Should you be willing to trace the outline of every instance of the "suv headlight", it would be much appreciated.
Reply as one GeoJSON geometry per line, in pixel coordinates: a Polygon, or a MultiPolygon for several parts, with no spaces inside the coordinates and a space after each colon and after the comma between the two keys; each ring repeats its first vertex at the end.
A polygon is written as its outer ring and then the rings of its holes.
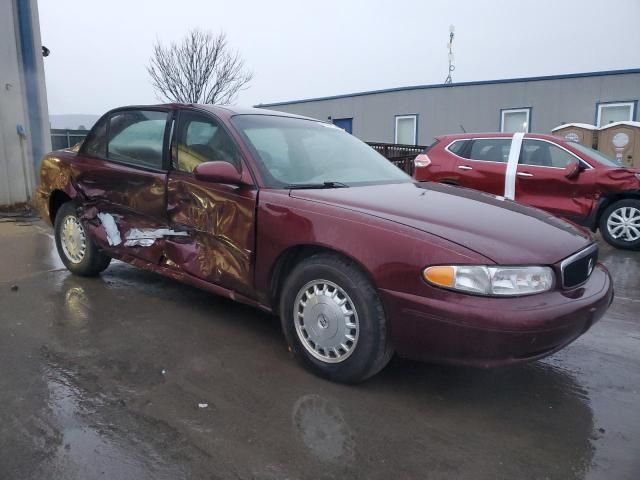
{"type": "Polygon", "coordinates": [[[554,284],[554,272],[550,267],[542,266],[433,266],[423,269],[423,277],[429,283],[436,286],[467,293],[490,296],[510,296],[527,295],[545,292],[553,288],[554,284]]]}

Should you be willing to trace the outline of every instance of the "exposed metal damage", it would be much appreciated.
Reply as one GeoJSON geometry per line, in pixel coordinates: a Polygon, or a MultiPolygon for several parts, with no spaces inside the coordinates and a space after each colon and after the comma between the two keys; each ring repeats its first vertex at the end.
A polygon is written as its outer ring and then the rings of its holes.
{"type": "MultiPolygon", "coordinates": [[[[124,237],[124,247],[149,247],[153,245],[156,240],[166,237],[189,236],[189,233],[185,231],[177,231],[167,228],[130,228],[124,237]]],[[[100,221],[104,229],[109,246],[119,246],[122,242],[122,238],[116,221],[121,219],[121,215],[101,212],[95,215],[100,221]]]]}
{"type": "Polygon", "coordinates": [[[117,246],[122,243],[121,236],[114,218],[111,214],[105,213],[98,213],[97,216],[100,220],[104,228],[106,235],[109,246],[117,246]]]}
{"type": "Polygon", "coordinates": [[[165,237],[176,236],[189,236],[188,232],[184,231],[176,231],[167,228],[153,229],[144,229],[132,228],[125,236],[126,240],[124,244],[125,247],[132,247],[136,246],[147,247],[152,245],[157,239],[165,237]]]}

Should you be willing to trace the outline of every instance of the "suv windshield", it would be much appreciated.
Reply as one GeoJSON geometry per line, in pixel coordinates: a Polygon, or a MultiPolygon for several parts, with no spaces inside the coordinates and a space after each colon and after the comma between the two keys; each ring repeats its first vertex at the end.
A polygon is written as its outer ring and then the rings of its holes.
{"type": "Polygon", "coordinates": [[[252,150],[267,187],[276,188],[306,188],[331,188],[357,185],[408,182],[413,181],[410,177],[366,144],[335,126],[318,121],[266,115],[237,115],[232,118],[233,123],[252,150]]]}
{"type": "Polygon", "coordinates": [[[618,168],[622,167],[622,165],[598,151],[576,142],[572,142],[570,145],[582,153],[586,155],[591,159],[596,161],[601,164],[605,166],[618,168]]]}

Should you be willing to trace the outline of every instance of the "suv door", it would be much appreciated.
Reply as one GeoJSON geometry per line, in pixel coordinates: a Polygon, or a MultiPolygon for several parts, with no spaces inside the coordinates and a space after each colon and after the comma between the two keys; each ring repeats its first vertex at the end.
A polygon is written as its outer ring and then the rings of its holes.
{"type": "MultiPolygon", "coordinates": [[[[167,225],[165,185],[167,176],[169,125],[170,112],[165,109],[145,109],[118,110],[106,115],[93,129],[79,152],[78,163],[77,186],[85,201],[85,207],[94,206],[98,214],[109,215],[117,226],[122,240],[116,245],[107,237],[108,245],[118,250],[124,249],[128,232],[134,228],[161,228],[167,225]]],[[[128,248],[127,253],[155,263],[159,262],[161,255],[158,249],[128,248]]],[[[103,226],[107,220],[103,216],[101,220],[103,226]]]]}
{"type": "Polygon", "coordinates": [[[457,168],[460,174],[459,181],[460,185],[501,196],[504,195],[506,170],[511,142],[511,138],[495,137],[493,138],[477,138],[465,143],[463,147],[455,153],[459,157],[457,168]]]}
{"type": "Polygon", "coordinates": [[[516,177],[515,200],[550,212],[556,215],[570,218],[580,222],[586,219],[594,206],[596,200],[593,169],[574,154],[558,145],[546,140],[526,138],[523,141],[516,177]],[[577,177],[570,179],[566,178],[564,169],[571,162],[579,161],[584,169],[577,177]]]}
{"type": "Polygon", "coordinates": [[[250,181],[250,177],[238,148],[223,124],[209,113],[186,109],[180,110],[172,144],[172,170],[169,175],[167,187],[167,208],[170,225],[175,229],[190,229],[190,239],[176,237],[166,242],[166,256],[190,274],[241,293],[249,294],[253,291],[252,265],[255,248],[255,214],[258,190],[253,186],[243,186],[206,182],[196,179],[192,172],[201,162],[220,161],[229,162],[250,181]]]}

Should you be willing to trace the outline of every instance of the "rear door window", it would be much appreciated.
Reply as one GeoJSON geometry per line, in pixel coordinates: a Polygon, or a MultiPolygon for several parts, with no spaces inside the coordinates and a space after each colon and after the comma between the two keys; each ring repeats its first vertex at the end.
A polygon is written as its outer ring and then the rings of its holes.
{"type": "Polygon", "coordinates": [[[163,170],[163,154],[165,129],[168,116],[168,112],[136,110],[128,110],[122,112],[118,112],[110,117],[109,126],[109,139],[107,147],[107,160],[158,170],[163,170]]]}
{"type": "Polygon", "coordinates": [[[465,155],[460,155],[471,160],[496,162],[505,163],[507,162],[511,145],[511,139],[499,138],[493,138],[491,139],[477,139],[472,141],[470,148],[465,149],[465,155]]]}

